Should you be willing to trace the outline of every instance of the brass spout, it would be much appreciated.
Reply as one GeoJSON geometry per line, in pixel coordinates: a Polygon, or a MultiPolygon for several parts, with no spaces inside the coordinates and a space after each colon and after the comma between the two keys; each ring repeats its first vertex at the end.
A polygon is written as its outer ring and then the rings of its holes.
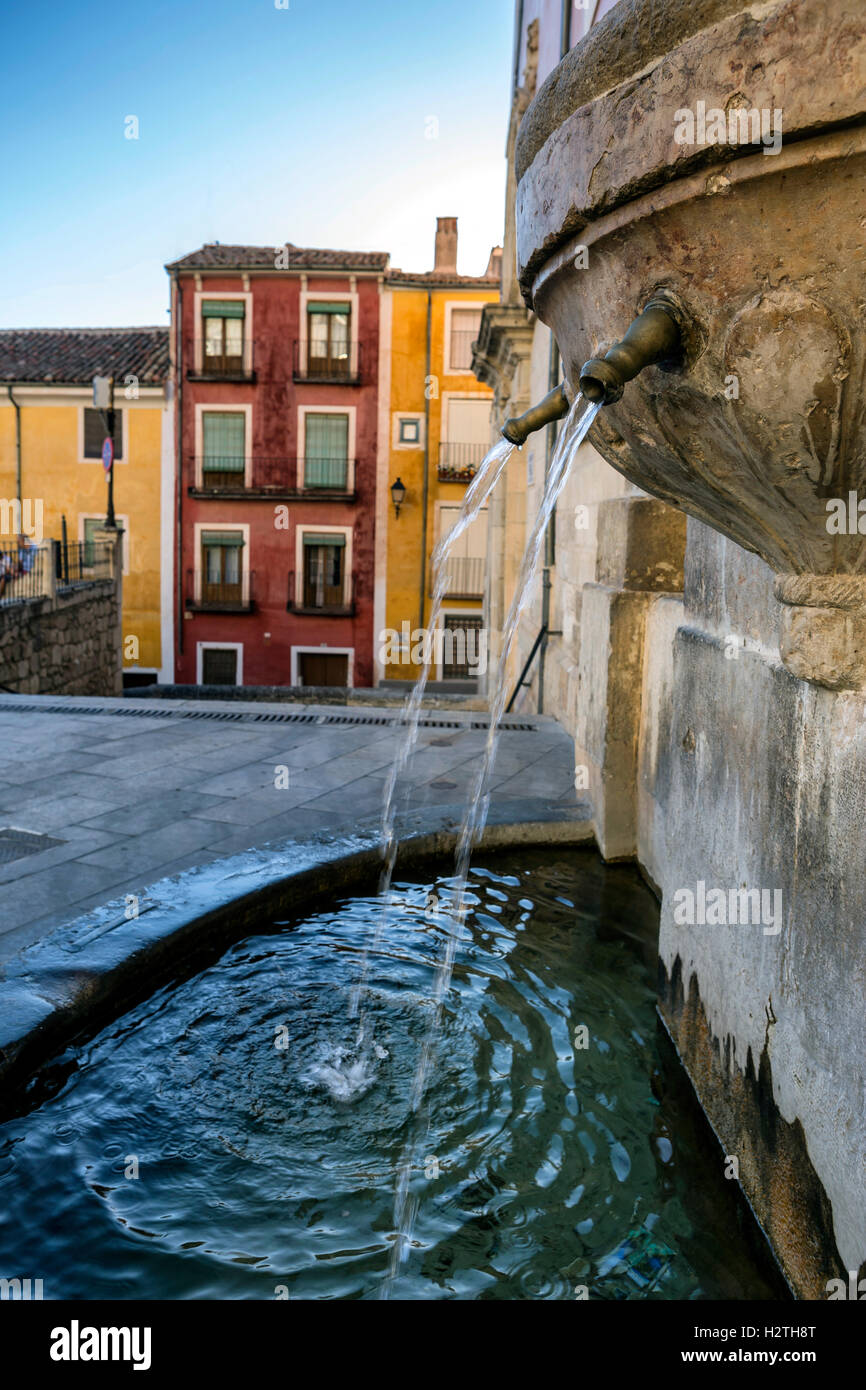
{"type": "Polygon", "coordinates": [[[566,392],[565,384],[561,383],[538,403],[520,416],[507,419],[501,431],[502,436],[516,446],[522,446],[529,434],[567,415],[571,403],[566,392]]]}
{"type": "Polygon", "coordinates": [[[622,397],[624,385],[647,366],[656,363],[675,365],[682,356],[683,346],[681,329],[673,309],[665,300],[653,297],[629,327],[622,340],[614,345],[603,358],[592,359],[585,364],[580,375],[580,391],[586,399],[607,405],[618,401],[622,397]]]}

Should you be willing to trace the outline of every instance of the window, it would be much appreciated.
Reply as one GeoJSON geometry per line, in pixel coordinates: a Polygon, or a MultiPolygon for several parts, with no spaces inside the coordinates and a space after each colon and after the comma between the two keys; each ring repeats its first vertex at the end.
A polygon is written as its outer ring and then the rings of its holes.
{"type": "Polygon", "coordinates": [[[315,534],[307,532],[303,538],[303,606],[309,608],[332,608],[344,606],[346,536],[335,533],[315,534]]]}
{"type": "Polygon", "coordinates": [[[420,420],[413,418],[403,418],[399,420],[399,443],[404,444],[420,444],[420,420]]]}
{"type": "Polygon", "coordinates": [[[201,651],[201,673],[202,683],[206,685],[236,685],[238,672],[238,651],[234,648],[205,647],[201,651]]]}
{"type": "Polygon", "coordinates": [[[440,477],[446,479],[450,476],[463,478],[471,476],[489,448],[491,403],[489,399],[451,397],[446,399],[446,438],[440,443],[440,477]]]}
{"type": "Polygon", "coordinates": [[[333,413],[320,414],[308,412],[305,417],[304,488],[324,488],[344,490],[348,487],[348,449],[349,419],[348,415],[333,413]]]}
{"type": "Polygon", "coordinates": [[[203,603],[241,602],[243,596],[242,551],[244,542],[243,535],[238,532],[205,532],[201,536],[202,559],[201,568],[201,595],[203,603]]]}
{"type": "MultiPolygon", "coordinates": [[[[101,412],[91,407],[84,407],[84,447],[83,458],[88,459],[101,459],[103,443],[107,433],[101,412]]],[[[113,437],[115,461],[121,461],[123,457],[123,412],[118,409],[115,413],[115,425],[113,437]]]]}
{"type": "Polygon", "coordinates": [[[204,371],[212,375],[243,375],[245,305],[243,301],[204,300],[202,304],[204,351],[204,371]]]}
{"type": "Polygon", "coordinates": [[[241,413],[217,412],[202,412],[202,483],[204,487],[243,487],[245,470],[245,415],[241,413]]]}
{"type": "Polygon", "coordinates": [[[472,357],[472,345],[478,337],[481,321],[481,310],[455,309],[451,311],[450,324],[450,343],[449,364],[451,371],[471,371],[472,357]]]}
{"type": "MultiPolygon", "coordinates": [[[[105,526],[105,513],[93,515],[79,515],[78,536],[83,543],[82,552],[82,563],[86,568],[98,563],[100,557],[99,542],[96,537],[96,532],[105,526]]],[[[117,525],[122,531],[122,567],[124,576],[129,573],[130,537],[128,516],[117,513],[115,517],[117,525]]]]}
{"type": "Polygon", "coordinates": [[[85,518],[83,523],[84,531],[84,541],[83,564],[89,568],[95,564],[97,552],[95,538],[96,531],[105,527],[105,518],[85,518]]]}
{"type": "Polygon", "coordinates": [[[332,378],[348,377],[350,373],[350,305],[346,303],[333,303],[317,302],[308,307],[308,375],[332,378]]]}
{"type": "Polygon", "coordinates": [[[444,616],[444,630],[445,634],[442,669],[442,680],[477,678],[481,644],[482,618],[465,615],[444,616]]]}

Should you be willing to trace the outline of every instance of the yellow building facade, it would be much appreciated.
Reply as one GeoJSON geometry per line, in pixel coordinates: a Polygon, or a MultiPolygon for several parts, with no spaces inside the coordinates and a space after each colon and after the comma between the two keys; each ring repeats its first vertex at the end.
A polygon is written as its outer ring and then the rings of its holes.
{"type": "MultiPolygon", "coordinates": [[[[389,408],[380,433],[380,489],[388,508],[380,506],[380,521],[385,523],[383,590],[381,674],[385,680],[415,680],[424,654],[418,636],[430,619],[432,598],[432,553],[437,543],[453,526],[468,485],[489,446],[492,394],[472,373],[472,345],[477,337],[484,304],[499,300],[499,256],[495,247],[485,276],[474,277],[456,275],[456,219],[438,219],[435,270],[417,276],[394,270],[389,273],[389,351],[382,355],[389,382],[389,408]],[[397,484],[404,490],[399,506],[390,490],[397,484]],[[381,467],[383,453],[387,458],[387,471],[381,467]]],[[[448,563],[448,583],[438,648],[434,648],[429,679],[461,682],[477,678],[483,643],[482,612],[486,558],[486,510],[461,538],[448,563]]]]}
{"type": "Polygon", "coordinates": [[[107,515],[107,477],[100,456],[105,427],[92,405],[92,376],[113,375],[115,379],[115,419],[114,507],[118,526],[123,527],[123,649],[124,683],[131,686],[172,679],[171,593],[173,516],[173,411],[168,397],[168,335],[165,329],[137,330],[25,330],[0,332],[0,540],[10,543],[19,527],[31,540],[62,540],[64,530],[68,542],[88,543],[107,515]]]}

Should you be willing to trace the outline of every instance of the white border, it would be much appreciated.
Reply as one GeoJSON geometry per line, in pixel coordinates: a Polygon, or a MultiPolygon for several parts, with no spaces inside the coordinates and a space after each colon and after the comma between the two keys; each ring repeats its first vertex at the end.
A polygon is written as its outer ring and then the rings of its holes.
{"type": "MultiPolygon", "coordinates": [[[[306,418],[307,414],[334,414],[348,416],[347,469],[346,492],[354,492],[355,478],[356,406],[303,404],[297,406],[298,468],[297,487],[305,492],[306,418]]],[[[319,488],[311,488],[309,493],[318,494],[328,490],[319,488]]]]}
{"type": "MultiPolygon", "coordinates": [[[[330,647],[323,644],[316,646],[291,646],[290,682],[293,687],[300,687],[298,656],[305,654],[344,655],[348,656],[347,669],[347,688],[352,688],[354,675],[354,647],[330,647]]],[[[310,688],[301,686],[300,688],[310,688]]]]}
{"type": "Polygon", "coordinates": [[[395,451],[423,451],[425,444],[425,417],[423,412],[395,411],[393,416],[391,449],[395,451]],[[412,443],[400,441],[400,422],[404,420],[413,420],[419,423],[419,438],[417,442],[412,443]]]}
{"type": "Polygon", "coordinates": [[[243,665],[244,643],[240,643],[213,641],[197,641],[196,648],[196,684],[203,685],[203,654],[205,649],[230,650],[235,650],[237,654],[236,686],[243,686],[243,665]]]}
{"type": "Polygon", "coordinates": [[[172,377],[162,413],[160,486],[160,665],[157,678],[160,683],[173,683],[175,670],[175,655],[174,644],[176,579],[175,526],[175,496],[176,480],[175,431],[176,425],[174,380],[172,377]]]}
{"type": "Polygon", "coordinates": [[[303,537],[305,533],[322,534],[343,534],[346,538],[346,562],[344,568],[344,581],[343,606],[348,607],[352,600],[352,555],[353,533],[352,527],[321,524],[303,523],[295,526],[295,588],[293,601],[296,607],[299,603],[298,592],[298,581],[303,587],[303,537]]]}
{"type": "MultiPolygon", "coordinates": [[[[243,373],[248,374],[252,369],[253,361],[252,357],[254,336],[253,329],[253,297],[251,292],[236,292],[209,290],[194,290],[194,362],[193,367],[194,375],[202,376],[204,359],[203,344],[203,323],[200,304],[206,299],[237,300],[243,301],[245,306],[243,348],[243,373]]],[[[227,267],[226,273],[229,277],[232,273],[227,267]]]]}
{"type": "Polygon", "coordinates": [[[379,369],[377,415],[377,444],[375,500],[373,630],[373,686],[376,687],[385,675],[385,664],[380,660],[381,646],[380,635],[385,631],[389,548],[389,529],[391,522],[389,506],[391,457],[388,446],[391,397],[393,292],[379,280],[379,369]]]}
{"type": "Polygon", "coordinates": [[[244,488],[249,489],[252,484],[252,455],[251,451],[252,431],[252,404],[248,403],[229,404],[221,402],[195,402],[195,439],[194,443],[195,487],[200,490],[204,490],[203,449],[203,428],[202,417],[203,413],[224,414],[241,414],[245,415],[244,434],[244,488]]]}

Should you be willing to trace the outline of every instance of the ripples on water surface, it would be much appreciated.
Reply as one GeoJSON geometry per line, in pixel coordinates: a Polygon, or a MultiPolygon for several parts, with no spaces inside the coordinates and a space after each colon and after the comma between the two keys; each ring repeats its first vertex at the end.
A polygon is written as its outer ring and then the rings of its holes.
{"type": "MultiPolygon", "coordinates": [[[[346,1003],[379,908],[375,897],[350,899],[305,920],[262,928],[196,977],[164,989],[81,1048],[62,1090],[27,1116],[0,1126],[0,1272],[44,1277],[46,1298],[273,1298],[280,1285],[291,1298],[376,1297],[392,1242],[394,1168],[406,1137],[409,1092],[428,1018],[432,974],[441,950],[450,880],[435,883],[399,883],[385,938],[370,966],[366,1041],[360,1050],[346,1003]]],[[[749,1259],[717,1162],[710,1165],[682,1098],[666,1079],[654,1010],[655,902],[631,868],[608,869],[591,853],[482,859],[469,876],[474,906],[458,954],[428,1094],[431,1134],[414,1186],[420,1203],[411,1252],[392,1296],[399,1298],[574,1298],[578,1285],[603,1298],[773,1297],[749,1259]],[[589,1046],[574,1047],[581,1024],[589,1046]]]]}

